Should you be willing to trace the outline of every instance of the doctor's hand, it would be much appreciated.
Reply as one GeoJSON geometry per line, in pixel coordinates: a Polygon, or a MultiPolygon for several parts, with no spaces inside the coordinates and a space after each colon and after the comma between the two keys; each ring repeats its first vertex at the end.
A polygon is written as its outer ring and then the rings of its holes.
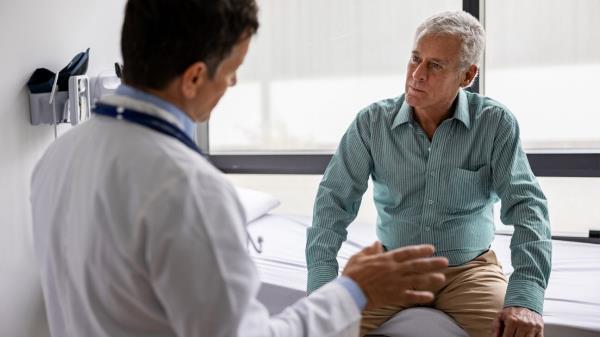
{"type": "Polygon", "coordinates": [[[521,307],[507,307],[500,311],[492,326],[492,337],[544,337],[543,329],[544,327],[543,317],[539,314],[529,309],[521,307]]]}
{"type": "Polygon", "coordinates": [[[442,257],[431,257],[434,252],[434,247],[430,245],[409,246],[385,252],[380,242],[376,242],[350,258],[343,272],[344,275],[354,280],[363,291],[368,300],[367,309],[380,307],[386,305],[401,303],[406,304],[423,304],[431,302],[434,296],[432,292],[440,287],[446,279],[441,271],[449,265],[447,259],[442,257]]]}

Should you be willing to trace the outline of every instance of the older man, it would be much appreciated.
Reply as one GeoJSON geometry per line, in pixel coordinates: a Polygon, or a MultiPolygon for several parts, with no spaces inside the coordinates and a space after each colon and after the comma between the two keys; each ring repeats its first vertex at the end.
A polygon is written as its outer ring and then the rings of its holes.
{"type": "MultiPolygon", "coordinates": [[[[429,18],[417,28],[412,52],[408,64],[404,95],[374,103],[360,112],[345,134],[323,177],[315,203],[313,225],[309,228],[306,254],[309,274],[308,291],[313,291],[337,276],[336,253],[347,236],[346,228],[356,215],[370,175],[373,181],[375,204],[378,212],[377,235],[386,248],[390,249],[418,243],[431,243],[437,247],[437,254],[449,258],[450,264],[445,273],[447,279],[431,305],[449,314],[473,337],[496,336],[543,336],[543,301],[551,267],[551,242],[546,200],[531,170],[519,140],[519,129],[516,119],[506,107],[489,98],[464,91],[478,75],[478,65],[484,46],[484,29],[474,17],[462,11],[440,13],[429,18]],[[504,223],[513,224],[515,229],[511,244],[513,272],[508,283],[490,245],[494,237],[492,209],[499,197],[502,201],[501,216],[504,223]]],[[[408,304],[398,303],[363,313],[362,334],[375,328],[408,304]]]]}

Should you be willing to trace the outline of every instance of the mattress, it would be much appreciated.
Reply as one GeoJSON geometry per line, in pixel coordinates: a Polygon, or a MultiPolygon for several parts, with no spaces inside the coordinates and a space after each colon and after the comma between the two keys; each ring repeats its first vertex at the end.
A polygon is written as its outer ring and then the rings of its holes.
{"type": "MultiPolygon", "coordinates": [[[[595,244],[560,241],[553,240],[553,261],[552,272],[544,303],[545,337],[578,336],[584,337],[600,336],[600,292],[597,287],[600,280],[600,245],[595,244]]],[[[306,230],[311,221],[310,217],[300,216],[268,214],[248,224],[248,230],[254,238],[263,237],[263,250],[261,254],[249,249],[258,268],[262,283],[259,298],[273,315],[305,295],[307,276],[304,251],[306,230]]],[[[341,271],[349,258],[365,246],[376,240],[374,227],[365,224],[352,223],[348,230],[348,239],[342,246],[338,255],[338,261],[341,271]]],[[[491,248],[496,252],[507,276],[513,271],[510,260],[510,236],[497,234],[491,248]]]]}

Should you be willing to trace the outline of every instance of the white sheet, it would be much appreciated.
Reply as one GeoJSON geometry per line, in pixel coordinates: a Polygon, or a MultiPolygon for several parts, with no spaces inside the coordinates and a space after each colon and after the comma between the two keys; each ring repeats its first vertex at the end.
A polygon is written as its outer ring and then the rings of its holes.
{"type": "MultiPolygon", "coordinates": [[[[553,266],[544,306],[544,318],[546,325],[546,337],[571,336],[600,336],[600,245],[559,241],[553,241],[553,266]]],[[[261,235],[264,239],[262,255],[251,251],[260,272],[263,285],[260,295],[261,300],[267,305],[272,312],[277,312],[305,294],[307,276],[304,252],[306,228],[312,219],[304,216],[273,215],[269,214],[249,224],[249,232],[254,236],[261,235]]],[[[349,228],[348,240],[342,246],[338,258],[341,270],[349,257],[362,247],[376,240],[375,229],[367,225],[354,223],[349,228]]],[[[503,266],[506,273],[510,274],[513,270],[510,261],[510,236],[497,235],[492,247],[503,266]]]]}

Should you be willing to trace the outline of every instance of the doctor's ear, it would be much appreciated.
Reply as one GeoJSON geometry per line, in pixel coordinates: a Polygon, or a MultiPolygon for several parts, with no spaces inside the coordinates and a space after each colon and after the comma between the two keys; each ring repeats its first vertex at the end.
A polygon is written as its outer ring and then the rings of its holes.
{"type": "Polygon", "coordinates": [[[205,82],[208,77],[208,70],[207,65],[203,62],[196,62],[188,67],[184,72],[181,77],[181,90],[183,95],[188,99],[193,98],[197,95],[199,89],[205,82]]]}

